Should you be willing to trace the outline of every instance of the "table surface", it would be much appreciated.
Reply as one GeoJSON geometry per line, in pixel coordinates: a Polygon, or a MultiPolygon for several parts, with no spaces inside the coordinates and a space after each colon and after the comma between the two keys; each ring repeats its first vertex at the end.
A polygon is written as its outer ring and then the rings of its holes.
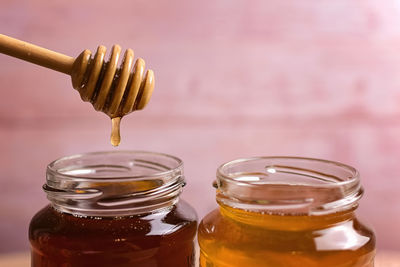
{"type": "MultiPolygon", "coordinates": [[[[10,267],[8,266],[17,267],[25,267],[30,266],[30,255],[28,251],[23,253],[5,254],[0,254],[0,267],[10,267]]],[[[375,264],[375,267],[400,267],[400,252],[381,251],[377,253],[375,264]]]]}

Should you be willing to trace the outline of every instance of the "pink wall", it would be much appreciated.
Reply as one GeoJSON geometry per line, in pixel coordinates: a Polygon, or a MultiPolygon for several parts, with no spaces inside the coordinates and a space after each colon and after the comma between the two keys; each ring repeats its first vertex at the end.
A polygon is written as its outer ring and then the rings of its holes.
{"type": "MultiPolygon", "coordinates": [[[[184,196],[198,210],[200,217],[216,206],[211,185],[217,166],[223,162],[239,157],[262,155],[297,155],[335,160],[350,164],[360,170],[366,193],[358,213],[374,227],[378,236],[378,246],[382,249],[400,250],[400,193],[400,18],[400,2],[392,0],[282,1],[278,0],[230,1],[76,1],[0,1],[0,32],[73,56],[78,55],[85,47],[93,50],[102,43],[109,48],[116,42],[124,48],[133,48],[138,56],[143,57],[156,74],[156,90],[146,110],[127,117],[122,122],[123,141],[119,149],[142,149],[170,153],[183,158],[188,182],[184,196]]],[[[2,96],[0,108],[0,242],[0,252],[27,249],[27,229],[30,219],[47,201],[41,188],[47,163],[61,156],[82,152],[114,149],[108,144],[110,121],[102,114],[94,112],[90,104],[83,103],[72,88],[68,76],[0,55],[0,81],[2,96]]]]}

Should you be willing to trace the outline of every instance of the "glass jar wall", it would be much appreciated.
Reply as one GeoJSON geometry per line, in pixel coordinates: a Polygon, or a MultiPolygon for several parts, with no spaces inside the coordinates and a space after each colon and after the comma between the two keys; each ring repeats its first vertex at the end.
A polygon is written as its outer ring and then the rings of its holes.
{"type": "Polygon", "coordinates": [[[223,165],[218,169],[216,183],[218,208],[207,215],[200,224],[198,234],[200,249],[200,267],[237,267],[247,266],[270,267],[313,266],[334,267],[364,267],[373,266],[375,251],[375,238],[373,232],[358,220],[355,213],[362,191],[358,173],[354,168],[339,163],[314,159],[286,157],[262,157],[236,160],[223,165]]]}
{"type": "Polygon", "coordinates": [[[29,236],[31,244],[32,267],[78,266],[117,266],[146,266],[179,267],[194,266],[194,240],[197,222],[196,214],[192,207],[179,198],[184,183],[182,162],[177,158],[164,154],[136,151],[122,152],[118,151],[85,154],[62,158],[51,163],[47,169],[47,180],[44,189],[51,203],[35,215],[30,223],[29,236]]]}

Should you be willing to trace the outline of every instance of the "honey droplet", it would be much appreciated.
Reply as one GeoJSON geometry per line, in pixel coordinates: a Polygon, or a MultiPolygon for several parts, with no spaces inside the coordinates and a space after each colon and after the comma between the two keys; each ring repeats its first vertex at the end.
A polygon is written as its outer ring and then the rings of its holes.
{"type": "Polygon", "coordinates": [[[121,117],[115,117],[111,119],[112,121],[111,138],[111,143],[113,146],[117,146],[119,145],[121,140],[120,133],[120,125],[121,117]]]}

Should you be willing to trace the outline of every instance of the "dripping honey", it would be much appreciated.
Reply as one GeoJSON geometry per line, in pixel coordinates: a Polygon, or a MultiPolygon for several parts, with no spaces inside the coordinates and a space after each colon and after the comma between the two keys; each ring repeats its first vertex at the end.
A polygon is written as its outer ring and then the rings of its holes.
{"type": "Polygon", "coordinates": [[[373,266],[375,240],[372,231],[358,221],[355,217],[353,211],[349,211],[319,216],[298,215],[266,214],[246,211],[221,205],[220,209],[215,210],[204,218],[199,227],[198,238],[201,250],[200,267],[240,267],[244,266],[273,267],[305,266],[310,267],[368,267],[373,266]]]}
{"type": "Polygon", "coordinates": [[[116,117],[111,119],[112,121],[111,138],[110,138],[112,146],[117,146],[119,145],[121,141],[120,132],[120,125],[121,117],[116,117]]]}

